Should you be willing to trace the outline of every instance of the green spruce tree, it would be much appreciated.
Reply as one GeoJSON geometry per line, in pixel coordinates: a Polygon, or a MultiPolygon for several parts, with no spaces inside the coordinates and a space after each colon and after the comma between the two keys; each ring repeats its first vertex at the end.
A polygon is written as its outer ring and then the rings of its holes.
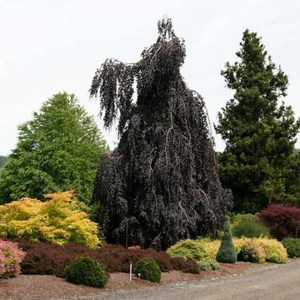
{"type": "Polygon", "coordinates": [[[220,156],[220,174],[222,183],[227,187],[232,189],[234,197],[234,210],[241,212],[256,212],[264,207],[270,202],[295,201],[295,189],[299,182],[299,174],[293,169],[294,159],[292,159],[297,134],[300,127],[300,121],[295,119],[292,108],[281,101],[285,97],[288,83],[288,78],[281,69],[276,67],[257,34],[246,30],[243,35],[243,39],[241,43],[241,50],[236,53],[238,61],[233,64],[227,62],[225,68],[221,73],[224,77],[228,88],[234,90],[234,95],[219,114],[219,122],[215,129],[222,137],[226,143],[225,151],[220,156]]]}
{"type": "Polygon", "coordinates": [[[222,238],[221,245],[218,251],[216,258],[217,262],[226,263],[235,263],[237,260],[237,255],[232,239],[232,233],[231,233],[229,220],[227,220],[224,225],[224,234],[222,238]]]}

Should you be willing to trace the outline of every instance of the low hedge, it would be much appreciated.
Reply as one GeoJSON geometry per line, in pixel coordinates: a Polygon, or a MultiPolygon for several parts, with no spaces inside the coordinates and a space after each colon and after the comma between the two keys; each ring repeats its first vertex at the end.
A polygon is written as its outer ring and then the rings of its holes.
{"type": "MultiPolygon", "coordinates": [[[[129,272],[130,263],[134,263],[138,260],[145,257],[151,257],[156,260],[162,272],[167,272],[172,270],[175,264],[171,262],[171,256],[167,253],[163,251],[157,251],[151,248],[145,249],[126,249],[122,246],[116,245],[106,245],[94,250],[82,245],[74,243],[68,243],[62,246],[47,243],[37,242],[30,242],[23,239],[18,239],[19,246],[26,251],[26,256],[21,264],[22,274],[53,274],[59,277],[63,277],[66,265],[72,261],[83,256],[92,258],[96,261],[105,265],[108,272],[129,272]]],[[[193,266],[191,260],[185,260],[176,267],[185,272],[190,272],[195,273],[195,266],[193,266]]]]}

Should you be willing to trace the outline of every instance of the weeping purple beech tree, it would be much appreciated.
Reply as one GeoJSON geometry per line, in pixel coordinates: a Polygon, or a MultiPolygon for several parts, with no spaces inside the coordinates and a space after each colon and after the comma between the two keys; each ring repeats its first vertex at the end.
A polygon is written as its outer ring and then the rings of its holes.
{"type": "Polygon", "coordinates": [[[129,245],[153,246],[159,249],[165,249],[182,238],[192,238],[204,234],[214,234],[223,224],[225,215],[232,204],[231,191],[222,189],[217,170],[217,165],[204,102],[202,97],[196,92],[188,89],[180,73],[180,68],[184,62],[186,50],[184,42],[174,34],[170,18],[158,22],[159,35],[156,43],[142,52],[140,61],[133,64],[127,64],[110,58],[96,71],[89,94],[100,99],[100,111],[105,125],[108,129],[118,119],[119,146],[109,155],[101,157],[92,200],[100,204],[99,221],[108,242],[129,245]],[[132,101],[136,87],[137,101],[132,101]]]}

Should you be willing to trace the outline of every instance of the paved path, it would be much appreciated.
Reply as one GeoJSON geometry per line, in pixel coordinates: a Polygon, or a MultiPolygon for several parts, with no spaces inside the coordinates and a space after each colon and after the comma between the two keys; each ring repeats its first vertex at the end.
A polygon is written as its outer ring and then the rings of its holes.
{"type": "Polygon", "coordinates": [[[223,277],[214,280],[212,279],[205,281],[172,284],[156,288],[145,288],[129,291],[120,291],[113,293],[104,293],[97,295],[87,297],[75,298],[71,299],[101,300],[99,299],[114,300],[126,299],[135,300],[194,300],[198,299],[211,300],[285,300],[300,300],[300,258],[284,265],[273,265],[270,267],[264,267],[252,270],[240,275],[223,277]]]}

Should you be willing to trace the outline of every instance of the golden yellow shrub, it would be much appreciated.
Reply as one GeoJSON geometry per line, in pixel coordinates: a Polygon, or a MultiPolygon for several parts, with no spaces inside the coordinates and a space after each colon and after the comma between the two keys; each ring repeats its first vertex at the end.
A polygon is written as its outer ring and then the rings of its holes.
{"type": "Polygon", "coordinates": [[[22,237],[31,241],[46,241],[62,245],[67,242],[75,242],[87,245],[92,248],[96,248],[100,243],[98,236],[98,227],[97,223],[90,221],[86,212],[80,211],[78,203],[72,192],[63,192],[44,195],[50,200],[43,202],[36,199],[25,198],[0,206],[0,236],[9,238],[22,237]]]}
{"type": "Polygon", "coordinates": [[[266,260],[270,262],[277,263],[286,263],[288,260],[288,255],[286,250],[282,243],[274,239],[262,238],[259,239],[259,240],[266,253],[266,260]]]}
{"type": "Polygon", "coordinates": [[[205,251],[205,259],[208,260],[216,260],[216,256],[219,248],[220,248],[221,241],[216,239],[216,240],[211,239],[211,238],[204,237],[200,237],[196,239],[196,241],[197,243],[202,246],[202,247],[205,251]]]}

